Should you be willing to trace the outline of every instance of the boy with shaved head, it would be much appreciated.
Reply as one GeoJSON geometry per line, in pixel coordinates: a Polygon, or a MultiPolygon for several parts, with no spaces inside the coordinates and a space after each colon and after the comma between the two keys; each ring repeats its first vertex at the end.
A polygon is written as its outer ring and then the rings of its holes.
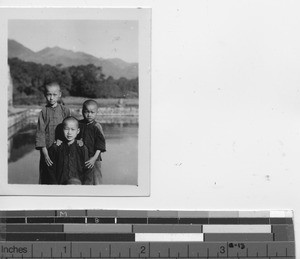
{"type": "Polygon", "coordinates": [[[79,127],[79,123],[77,119],[71,116],[65,118],[62,123],[64,139],[62,143],[54,143],[49,149],[49,155],[53,163],[48,169],[47,179],[50,184],[85,185],[89,185],[93,184],[93,176],[92,169],[87,167],[84,163],[89,160],[88,151],[87,147],[79,143],[75,140],[80,131],[79,127]]]}
{"type": "Polygon", "coordinates": [[[60,138],[58,135],[57,127],[63,120],[65,118],[70,115],[70,110],[59,102],[61,98],[61,90],[59,84],[55,82],[51,82],[45,86],[45,96],[47,103],[45,107],[41,111],[38,118],[37,128],[36,135],[36,141],[35,145],[36,149],[40,150],[39,178],[39,184],[49,184],[47,176],[48,167],[52,165],[53,161],[49,158],[48,150],[54,142],[56,140],[60,138]]]}
{"type": "Polygon", "coordinates": [[[84,119],[80,121],[81,136],[83,143],[87,146],[89,155],[89,159],[85,163],[87,167],[93,170],[93,184],[98,185],[102,183],[101,163],[102,159],[101,157],[101,153],[106,151],[106,144],[102,128],[100,123],[96,122],[96,118],[98,110],[98,105],[96,101],[92,100],[88,100],[83,103],[82,112],[84,119]]]}

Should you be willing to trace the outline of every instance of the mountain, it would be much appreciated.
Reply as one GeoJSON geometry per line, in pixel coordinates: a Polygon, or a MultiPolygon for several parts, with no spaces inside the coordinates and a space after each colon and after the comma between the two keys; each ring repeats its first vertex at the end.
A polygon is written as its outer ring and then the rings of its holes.
{"type": "Polygon", "coordinates": [[[12,40],[8,40],[8,57],[10,58],[17,57],[20,59],[24,60],[28,58],[29,57],[33,56],[35,53],[29,49],[25,47],[21,44],[16,41],[12,40]]]}
{"type": "Polygon", "coordinates": [[[12,58],[16,57],[24,61],[28,61],[43,64],[48,64],[54,66],[60,64],[65,67],[92,64],[96,66],[101,66],[104,74],[108,77],[109,75],[116,79],[123,77],[130,79],[138,77],[138,63],[128,63],[120,59],[108,59],[98,58],[92,55],[82,52],[75,52],[71,50],[63,49],[59,47],[52,47],[54,48],[47,47],[37,52],[33,51],[14,40],[8,39],[8,57],[12,58]]]}

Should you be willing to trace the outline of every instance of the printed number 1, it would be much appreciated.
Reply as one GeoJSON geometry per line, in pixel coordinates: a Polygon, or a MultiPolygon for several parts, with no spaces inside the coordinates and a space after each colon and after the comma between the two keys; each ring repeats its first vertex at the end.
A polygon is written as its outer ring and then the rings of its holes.
{"type": "Polygon", "coordinates": [[[64,253],[68,252],[67,251],[67,247],[66,246],[62,247],[64,248],[64,253]]]}

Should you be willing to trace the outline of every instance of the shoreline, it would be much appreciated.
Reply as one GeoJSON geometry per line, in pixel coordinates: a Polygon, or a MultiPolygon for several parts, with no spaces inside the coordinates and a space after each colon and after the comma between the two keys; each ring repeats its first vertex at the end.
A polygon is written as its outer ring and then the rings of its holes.
{"type": "MultiPolygon", "coordinates": [[[[101,118],[100,123],[106,123],[110,124],[115,123],[128,123],[133,124],[138,123],[138,119],[139,111],[138,107],[99,107],[98,110],[98,114],[101,118]]],[[[21,108],[9,107],[8,112],[8,128],[13,126],[30,117],[37,117],[42,108],[35,106],[30,106],[27,108],[21,108]]],[[[70,107],[71,114],[77,117],[81,117],[81,107],[77,106],[78,107],[70,107]]]]}

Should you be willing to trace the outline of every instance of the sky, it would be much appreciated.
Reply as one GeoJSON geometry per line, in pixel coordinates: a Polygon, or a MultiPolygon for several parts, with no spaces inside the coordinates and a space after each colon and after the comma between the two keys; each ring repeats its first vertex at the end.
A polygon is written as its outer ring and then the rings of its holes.
{"type": "Polygon", "coordinates": [[[131,21],[111,20],[10,20],[8,23],[8,38],[13,39],[17,41],[33,51],[39,51],[46,47],[53,47],[57,46],[66,49],[76,51],[80,51],[102,58],[119,58],[128,62],[138,62],[138,21],[130,20],[131,21]]]}

